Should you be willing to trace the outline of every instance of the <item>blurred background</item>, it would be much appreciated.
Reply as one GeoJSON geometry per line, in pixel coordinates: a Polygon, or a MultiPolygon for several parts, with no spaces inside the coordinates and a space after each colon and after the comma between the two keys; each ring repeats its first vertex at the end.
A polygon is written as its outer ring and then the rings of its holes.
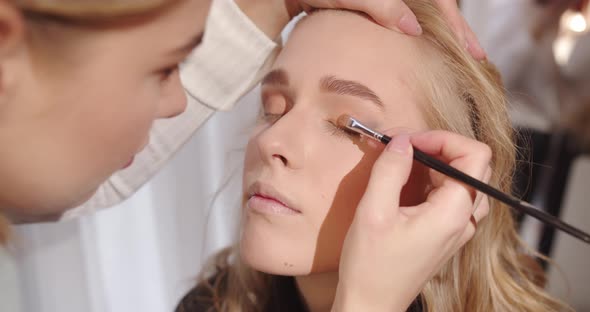
{"type": "MultiPolygon", "coordinates": [[[[61,223],[15,226],[14,243],[0,251],[0,312],[123,312],[134,311],[153,312],[172,311],[180,298],[194,285],[201,266],[211,253],[228,244],[235,238],[240,201],[243,148],[258,110],[258,89],[243,98],[234,111],[214,115],[158,175],[129,200],[117,206],[92,215],[61,223]]],[[[477,35],[489,58],[501,71],[510,98],[513,123],[519,132],[519,165],[514,192],[525,200],[579,228],[590,231],[590,104],[590,12],[587,1],[560,0],[460,0],[463,13],[477,35]]],[[[538,262],[547,273],[545,285],[553,293],[569,303],[578,311],[590,311],[590,246],[546,227],[530,218],[518,216],[520,232],[530,247],[550,256],[553,263],[538,262]]]]}

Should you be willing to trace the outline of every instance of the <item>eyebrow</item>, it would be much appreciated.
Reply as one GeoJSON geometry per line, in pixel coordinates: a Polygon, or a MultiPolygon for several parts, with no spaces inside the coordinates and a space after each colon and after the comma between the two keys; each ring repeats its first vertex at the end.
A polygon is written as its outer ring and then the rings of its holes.
{"type": "Polygon", "coordinates": [[[355,81],[339,79],[334,76],[330,75],[325,77],[320,80],[320,90],[326,92],[334,93],[342,95],[346,95],[358,97],[369,101],[373,103],[383,110],[383,102],[377,94],[368,87],[360,83],[355,81]]]}
{"type": "MultiPolygon", "coordinates": [[[[378,106],[381,109],[385,108],[383,102],[377,94],[368,87],[358,82],[349,80],[339,79],[332,75],[329,75],[322,78],[320,81],[319,87],[321,91],[326,92],[335,93],[341,95],[347,95],[357,97],[371,102],[378,106]]],[[[265,75],[261,82],[262,85],[266,85],[289,86],[289,78],[287,72],[282,69],[275,69],[265,75]]]]}
{"type": "Polygon", "coordinates": [[[269,73],[265,75],[261,82],[262,85],[268,84],[269,85],[278,85],[287,86],[289,85],[289,81],[288,76],[285,70],[281,69],[276,69],[269,72],[269,73]]]}
{"type": "Polygon", "coordinates": [[[201,44],[203,38],[204,32],[201,32],[190,38],[191,39],[181,46],[172,50],[170,54],[187,54],[191,52],[194,49],[201,44]]]}

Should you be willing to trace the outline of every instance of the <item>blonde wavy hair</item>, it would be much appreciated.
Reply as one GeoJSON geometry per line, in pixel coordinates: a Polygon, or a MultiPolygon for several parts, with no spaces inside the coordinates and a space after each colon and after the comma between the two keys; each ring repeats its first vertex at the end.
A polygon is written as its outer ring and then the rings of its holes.
{"type": "MultiPolygon", "coordinates": [[[[10,0],[8,1],[21,11],[26,23],[32,27],[43,29],[49,23],[53,23],[58,22],[62,28],[74,28],[86,25],[99,25],[106,26],[126,21],[126,20],[153,13],[163,9],[170,4],[179,0],[10,0]]],[[[0,246],[6,244],[10,236],[10,223],[0,212],[0,246]]],[[[57,46],[63,43],[50,40],[44,40],[43,43],[48,44],[52,43],[57,46]]],[[[53,47],[43,47],[48,49],[53,47]]]]}
{"type": "MultiPolygon", "coordinates": [[[[455,132],[482,142],[490,146],[493,152],[491,185],[505,192],[511,192],[516,149],[513,139],[514,135],[507,112],[507,99],[502,83],[495,68],[487,61],[479,62],[473,59],[458,41],[437,6],[430,0],[405,0],[407,4],[416,15],[423,29],[423,35],[417,39],[434,61],[423,78],[430,77],[419,81],[424,104],[423,112],[430,127],[455,132]]],[[[525,248],[516,231],[511,209],[503,204],[492,200],[489,215],[479,223],[475,236],[424,287],[419,298],[424,311],[465,312],[482,311],[531,311],[572,311],[568,306],[546,293],[539,284],[543,274],[532,257],[524,253],[525,248]]],[[[205,287],[208,297],[214,309],[221,311],[242,312],[267,311],[272,301],[271,294],[276,292],[277,282],[285,278],[255,271],[240,261],[238,245],[226,249],[214,256],[202,272],[198,289],[205,287]]],[[[290,296],[300,296],[295,292],[290,296]]]]}

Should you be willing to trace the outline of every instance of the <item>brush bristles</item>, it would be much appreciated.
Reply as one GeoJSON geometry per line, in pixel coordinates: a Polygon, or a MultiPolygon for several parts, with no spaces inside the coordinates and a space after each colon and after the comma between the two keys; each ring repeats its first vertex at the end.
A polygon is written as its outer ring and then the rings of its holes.
{"type": "Polygon", "coordinates": [[[353,121],[352,117],[346,114],[342,114],[337,120],[337,124],[339,127],[348,128],[352,126],[353,121]]]}

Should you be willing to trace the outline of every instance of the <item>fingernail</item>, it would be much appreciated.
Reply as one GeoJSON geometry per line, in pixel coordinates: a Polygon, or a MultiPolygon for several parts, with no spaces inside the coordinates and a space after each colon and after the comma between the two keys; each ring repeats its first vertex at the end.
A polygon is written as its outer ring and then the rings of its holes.
{"type": "Polygon", "coordinates": [[[475,58],[479,58],[481,60],[484,56],[485,58],[485,52],[481,46],[477,44],[477,41],[476,44],[472,46],[470,50],[467,51],[472,54],[475,58]]]}
{"type": "Polygon", "coordinates": [[[413,14],[405,13],[400,20],[398,25],[400,29],[400,30],[410,35],[412,35],[417,36],[422,34],[422,29],[420,25],[417,21],[413,14]]]}
{"type": "Polygon", "coordinates": [[[481,60],[487,61],[487,54],[481,45],[479,47],[479,53],[481,56],[481,60]]]}
{"type": "Polygon", "coordinates": [[[474,38],[476,46],[476,48],[477,52],[481,55],[485,55],[486,54],[483,48],[480,43],[478,38],[475,36],[474,38]]]}
{"type": "Polygon", "coordinates": [[[401,134],[394,136],[391,141],[387,146],[387,150],[402,154],[407,154],[409,153],[411,148],[410,143],[410,138],[408,134],[401,134]]]}

